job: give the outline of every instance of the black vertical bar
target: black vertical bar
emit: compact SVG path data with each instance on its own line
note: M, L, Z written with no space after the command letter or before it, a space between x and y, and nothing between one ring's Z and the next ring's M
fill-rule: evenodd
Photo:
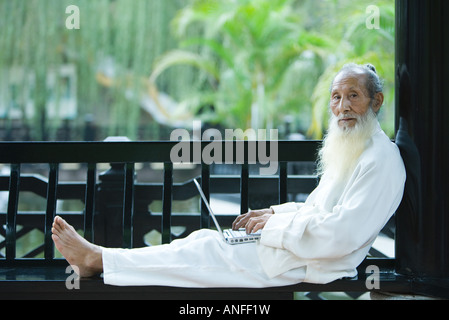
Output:
M52 233L51 230L53 221L56 213L57 195L58 174L59 168L59 164L51 163L50 166L49 177L47 191L47 205L45 219L44 242L44 256L46 260L50 260L54 258L54 247L53 242L51 237Z
M173 163L167 161L164 165L164 171L163 194L163 201L161 229L162 231L162 243L171 243L171 218L173 187Z
M248 163L243 163L241 169L240 189L241 203L240 208L241 214L248 212L249 206L249 172Z
M431 279L447 291L449 287L446 281L449 277L449 203L448 199L449 189L449 113L447 94L449 90L449 82L447 78L449 71L449 1L445 0L422 1L418 0L396 0L396 62L396 125L398 130L396 140L404 160L407 176L403 200L396 213L396 239L395 243L396 269L398 273L415 276L424 282ZM426 290L431 290L430 284Z
M84 238L90 242L93 242L93 219L95 207L96 185L96 163L89 163L88 165L87 178L85 200L85 204L84 227Z
M11 169L9 185L9 193L8 206L6 226L6 260L12 260L16 258L16 218L18 209L18 205L20 185L20 164L12 164Z
M123 248L132 248L133 243L132 239L133 235L133 214L134 192L134 163L127 163L125 166L125 178L124 185L125 183L124 194L123 219Z
M202 163L201 183L201 187L205 195L207 200L209 201L210 197L210 166L206 164ZM210 216L207 208L204 202L202 200L201 203L201 213L200 228L209 228L210 226Z
M108 247L121 247L123 244L123 225L124 185L125 163L111 163L111 168L105 172L99 175L98 193L95 214L95 221L94 228L95 242L100 245Z
M279 182L279 203L283 203L287 202L287 162L280 162Z

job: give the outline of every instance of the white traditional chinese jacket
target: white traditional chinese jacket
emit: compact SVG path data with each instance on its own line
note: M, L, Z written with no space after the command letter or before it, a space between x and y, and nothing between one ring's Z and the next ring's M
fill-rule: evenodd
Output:
M347 181L339 184L324 173L318 187L310 194L305 203L287 203L272 207L275 213L268 221L263 230L258 249L258 254L267 276L274 277L292 269L306 267L306 276L303 282L327 283L342 277L354 277L357 273L356 268L364 259L380 231L396 210L402 198L406 175L404 165L398 149L378 126L367 147L360 157L353 173Z

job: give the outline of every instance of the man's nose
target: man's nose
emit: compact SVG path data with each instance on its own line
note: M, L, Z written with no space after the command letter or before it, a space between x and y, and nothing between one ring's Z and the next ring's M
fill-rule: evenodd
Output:
M350 101L348 99L342 98L340 101L338 108L340 113L344 113L350 111L351 109Z

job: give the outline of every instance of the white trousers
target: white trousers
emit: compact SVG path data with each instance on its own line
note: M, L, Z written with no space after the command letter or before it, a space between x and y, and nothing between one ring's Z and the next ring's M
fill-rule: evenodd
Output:
M289 271L275 278L269 278L263 270L257 252L257 243L252 243L233 245L226 244L215 230L203 229L194 232L186 238L175 240L168 244L132 249L115 249L105 248L102 254L104 283L121 286L134 285L155 285L181 287L248 287L255 288L290 285L303 281L306 271L302 268Z

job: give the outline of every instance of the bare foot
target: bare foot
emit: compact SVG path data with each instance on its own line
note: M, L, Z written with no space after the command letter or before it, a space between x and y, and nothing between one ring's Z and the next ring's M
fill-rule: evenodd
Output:
M102 248L89 242L77 233L75 229L59 216L56 216L53 223L52 232L52 238L57 249L71 265L79 268L79 277L89 277L101 273L103 268L102 265Z

